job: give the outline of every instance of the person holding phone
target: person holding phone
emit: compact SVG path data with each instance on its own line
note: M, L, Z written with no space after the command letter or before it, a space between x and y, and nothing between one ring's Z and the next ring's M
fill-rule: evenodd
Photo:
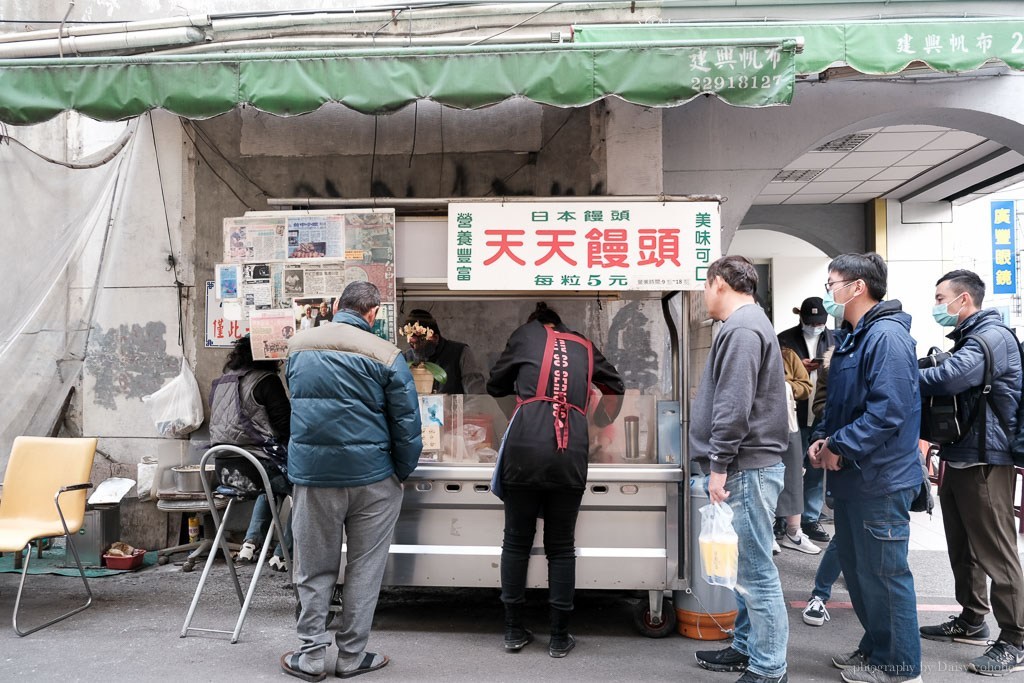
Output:
M799 316L800 324L784 331L777 336L780 346L791 349L797 354L809 376L812 387L816 386L818 371L822 368L824 357L828 351L836 345L833 331L827 328L828 315L820 297L808 297L793 312ZM822 470L813 468L805 457L803 485L803 510L801 516L801 529L803 534L813 541L827 543L831 538L821 524L821 515L824 504L824 476ZM810 407L815 399L813 390L808 398L797 400L797 420L800 427L801 447L803 454L808 450L814 417ZM776 540L781 540L786 532L780 525L775 525Z

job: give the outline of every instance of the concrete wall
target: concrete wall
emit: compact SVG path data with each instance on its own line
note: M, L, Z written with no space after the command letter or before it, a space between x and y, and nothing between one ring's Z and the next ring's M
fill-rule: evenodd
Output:
M364 133L372 129L374 117L353 115L347 110L266 122L266 115L236 111L205 122L185 125L185 132L199 150L195 171L197 234L195 265L199 281L212 277L213 265L222 259L222 222L225 217L240 216L248 209L267 210L266 197L366 197L370 195L408 197L483 196L520 195L567 196L605 193L604 141L591 131L604 126L604 105L565 110L526 103L513 103L478 112L459 112L459 120L467 125L458 135L444 135L444 151L440 147L439 127L452 125L449 112L437 117L414 118L408 110L377 128L376 156ZM504 323L482 334L465 335L458 317L452 314L453 338L471 342L482 356L499 354L510 331L526 317L516 302L494 303L469 318L476 321L490 316ZM201 349L197 359L197 377L204 388L219 374L227 351ZM309 156L309 139L323 139L331 154ZM535 116L539 131L516 128L514 119ZM468 304L460 308L464 315L483 308L484 304ZM197 320L205 320L205 299L198 301ZM204 329L193 329L195 342L201 347ZM494 136L493 130L522 131L510 136ZM413 127L418 141L413 147Z
M754 229L769 230L789 235L814 248L815 252L833 256L841 254L865 251L865 207L861 204L824 204L820 205L752 205L743 218L740 230Z

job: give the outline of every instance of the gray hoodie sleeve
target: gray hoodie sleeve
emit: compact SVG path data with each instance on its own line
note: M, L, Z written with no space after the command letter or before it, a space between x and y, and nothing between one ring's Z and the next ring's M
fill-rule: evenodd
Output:
M763 351L761 338L753 331L739 327L723 332L729 336L720 340L719 353L711 370L714 374L710 447L708 455L712 473L726 473L729 465L737 455L741 444L750 431L751 410L756 392Z

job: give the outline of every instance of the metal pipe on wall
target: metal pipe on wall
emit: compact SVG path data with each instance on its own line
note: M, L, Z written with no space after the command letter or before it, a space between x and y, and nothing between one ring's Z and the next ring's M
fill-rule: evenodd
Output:
M421 198L366 197L360 198L311 198L305 197L283 198L267 198L267 204L272 207L297 207L313 209L320 208L359 207L382 208L421 208L436 209L447 208L448 204L464 202L497 203L535 202L546 200L568 202L575 201L598 202L646 201L653 202L722 202L721 195L623 195L615 196L601 195L595 196L534 197L527 196L503 197L467 197Z
M74 55L85 53L127 50L196 43L205 40L205 35L200 29L189 27L86 36L72 36L60 39L33 40L0 44L0 59L9 59Z
M186 17L125 22L117 22L87 25L77 25L65 26L61 35L61 29L47 29L0 34L0 43L6 43L52 39L61 37L116 34L121 33L185 27L208 27L212 24L209 15L190 15Z
M161 51L162 54L187 54L223 52L228 50L293 49L331 49L421 46L467 46L479 40L479 36L427 36L412 39L394 36L380 37L307 36L297 37L218 41ZM516 35L503 37L501 44L559 43L571 41L571 33L554 31L547 34Z

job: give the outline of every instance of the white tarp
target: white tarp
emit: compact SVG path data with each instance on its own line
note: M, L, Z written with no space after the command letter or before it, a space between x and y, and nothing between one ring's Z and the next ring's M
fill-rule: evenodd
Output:
M67 384L75 382L84 355L111 213L115 207L119 173L131 149L131 143L97 168L73 169L46 161L20 145L4 141L0 145L0 295L0 376L5 386L0 398L0 467L5 463L14 437L34 426L38 429L41 416L58 415ZM8 132L17 139L18 128Z

